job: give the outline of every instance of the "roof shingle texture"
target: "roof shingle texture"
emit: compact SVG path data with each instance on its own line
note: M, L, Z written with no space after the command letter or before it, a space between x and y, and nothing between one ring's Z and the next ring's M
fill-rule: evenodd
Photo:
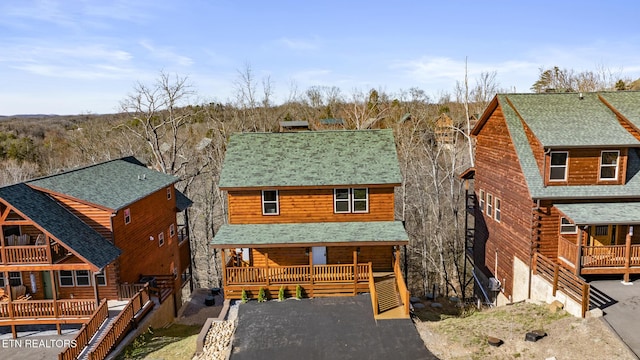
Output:
M148 168L132 157L128 157L86 167L29 181L27 184L53 192L65 195L116 211L126 207L132 203L176 182L178 178Z
M373 222L341 222L307 223L263 224L252 224L222 225L210 244L225 247L241 247L245 245L254 247L274 245L313 244L337 244L352 243L356 246L358 242L389 242L406 243L409 239L401 221L375 221Z
M629 225L632 224L640 224L640 202L619 202L617 203L585 203L563 204L554 204L557 208L574 221L576 225L621 224Z
M23 183L17 184L0 188L0 197L20 212L40 226L67 246L99 269L109 264L119 256L121 251L114 245L105 239L98 233L47 195L31 188Z
M401 184L401 176L392 130L370 130L344 131L314 131L290 133L245 133L232 135L228 146L219 183L220 188L262 187L347 185Z

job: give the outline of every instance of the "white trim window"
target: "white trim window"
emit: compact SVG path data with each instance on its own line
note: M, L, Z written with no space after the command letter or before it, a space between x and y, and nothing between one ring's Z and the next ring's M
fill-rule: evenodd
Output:
M163 246L165 241L164 232L162 232L158 234L158 241L159 247Z
M350 189L334 189L334 213L349 213L351 212Z
M487 204L486 212L487 216L491 218L493 215L493 195L489 193L487 193L487 201L486 206Z
M486 195L484 190L482 189L480 189L479 194L479 204L480 210L483 214L485 211L485 199Z
M549 181L567 181L568 155L568 151L550 151L550 162L549 177Z
M599 180L617 180L618 176L619 150L607 150L602 152L601 150Z
M78 286L80 287L91 286L91 274L89 270L60 270L58 273L59 283L61 287L71 287Z
M368 188L345 188L343 189L334 189L334 213L369 213L369 195Z
M169 233L171 238L173 238L175 235L175 224L171 224L169 228Z
M578 233L576 224L573 223L568 219L564 217L561 217L560 229L560 233L563 234L574 234Z
M9 279L8 283L12 286L16 286L23 285L21 272L9 272ZM0 287L5 287L7 284L4 277L4 272L0 272Z
M262 190L261 198L262 204L262 215L279 215L279 195L278 190Z
M106 270L104 270L100 273L97 273L95 279L96 277L96 282L98 286L106 286L107 284Z
M501 220L501 199L496 197L495 199L495 203L494 210L495 211L494 215L494 219L498 222L502 221Z
M166 189L167 193L167 200L171 200L172 196L172 194L171 187L169 187Z
M131 221L131 213L129 208L128 208L124 210L124 219L125 225L130 223Z

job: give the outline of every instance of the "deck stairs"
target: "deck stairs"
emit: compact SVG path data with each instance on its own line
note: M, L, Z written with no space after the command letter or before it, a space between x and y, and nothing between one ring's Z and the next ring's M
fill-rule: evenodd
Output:
M109 301L108 317L103 323L100 327L98 331L92 338L90 342L80 354L78 360L88 360L88 354L96 348L106 334L110 327L126 304L126 301Z
M397 289L395 276L391 275L379 278L376 278L375 285L378 301L378 306L379 314L389 310L397 308L403 305L399 294Z

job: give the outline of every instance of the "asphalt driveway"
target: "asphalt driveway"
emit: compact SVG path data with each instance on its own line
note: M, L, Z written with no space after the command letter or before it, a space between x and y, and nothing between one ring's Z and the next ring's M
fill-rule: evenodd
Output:
M261 303L253 301L240 305L238 311L238 323L232 345L231 360L262 359L288 359L303 358L307 360L316 359L399 359L438 359L427 350L414 325L410 319L386 320L374 321L369 293L353 297L305 299L301 300L291 299L282 302L272 301Z
M636 355L640 358L640 337L638 333L640 329L640 278L636 278L632 285L624 285L619 278L615 280L599 280L590 282L591 287L596 289L604 293L610 298L610 302L602 308L605 315L604 319L622 339Z

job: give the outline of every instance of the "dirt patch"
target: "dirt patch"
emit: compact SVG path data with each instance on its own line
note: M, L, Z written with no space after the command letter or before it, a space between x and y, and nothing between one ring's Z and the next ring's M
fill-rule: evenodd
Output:
M425 302L425 309L415 311L419 319L415 319L416 327L427 347L438 357L444 360L457 359L545 359L549 358L594 360L607 359L637 359L608 327L601 318L584 319L576 318L561 310L555 313L551 312L548 306L529 303L523 303L500 307L482 311L462 310L456 303L442 302L442 308L432 308L430 302ZM525 341L526 332L541 330L548 335L535 342ZM500 347L490 346L487 337L494 337L504 341Z

